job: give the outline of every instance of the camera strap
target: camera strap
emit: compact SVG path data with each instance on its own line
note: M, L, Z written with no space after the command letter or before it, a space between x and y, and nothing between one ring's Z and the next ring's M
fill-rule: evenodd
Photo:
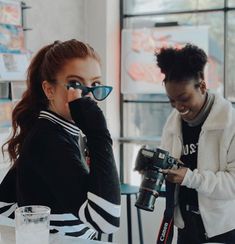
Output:
M173 221L174 213L174 200L175 184L167 181L165 181L166 189L166 209L165 209L163 218L158 235L157 241L156 244L171 244L172 242L174 231L173 233L174 227L173 229L174 223L174 219Z

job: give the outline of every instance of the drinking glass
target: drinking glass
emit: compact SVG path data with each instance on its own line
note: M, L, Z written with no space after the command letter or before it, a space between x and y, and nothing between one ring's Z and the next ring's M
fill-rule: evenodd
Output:
M51 209L50 208L46 206L35 205L32 205L28 206L24 206L20 207L15 210L15 220L16 240L16 244L49 244L49 233L50 213Z

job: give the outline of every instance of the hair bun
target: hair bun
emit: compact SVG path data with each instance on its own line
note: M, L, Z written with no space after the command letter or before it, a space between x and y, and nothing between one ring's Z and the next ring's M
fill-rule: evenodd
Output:
M163 74L167 74L172 68L175 62L176 57L177 53L177 51L175 49L171 48L161 48L158 53L157 51L155 54L157 61L157 65L158 65L160 69Z
M205 52L201 49L196 46L191 44L187 44L182 50L181 48L181 59L183 63L187 69L196 72L202 72L207 61L207 56Z
M170 80L179 80L194 79L198 80L200 78L204 79L204 68L207 61L207 56L205 52L201 49L194 45L190 44L186 44L183 48L180 49L171 47L167 48L162 48L158 51L155 54L157 60L157 64L164 75L165 73L165 79Z

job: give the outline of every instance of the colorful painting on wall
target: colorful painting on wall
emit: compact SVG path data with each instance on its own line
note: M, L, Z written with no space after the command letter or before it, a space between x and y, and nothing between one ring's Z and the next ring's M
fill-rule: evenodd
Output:
M19 26L20 25L21 25L22 18L21 11L21 5L20 1L1 0L0 0L0 23L15 25Z
M11 25L7 24L0 24L0 53L18 53L25 52L24 41L24 37L23 28L20 26Z

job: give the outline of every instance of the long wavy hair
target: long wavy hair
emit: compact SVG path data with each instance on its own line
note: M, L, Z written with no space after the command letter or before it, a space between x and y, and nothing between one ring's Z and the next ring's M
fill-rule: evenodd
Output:
M46 46L39 50L30 63L27 73L27 88L22 97L22 98L14 108L12 114L12 134L10 138L2 147L2 152L8 151L11 162L13 162L13 167L17 165L17 160L21 152L22 146L27 135L34 125L38 117L40 111L48 108L49 102L42 88L42 82L46 80L51 83L56 83L55 79L57 74L70 59L77 58L86 59L84 58L90 57L96 59L100 64L100 58L93 48L86 44L77 40L73 39L64 42L56 41L52 44Z

